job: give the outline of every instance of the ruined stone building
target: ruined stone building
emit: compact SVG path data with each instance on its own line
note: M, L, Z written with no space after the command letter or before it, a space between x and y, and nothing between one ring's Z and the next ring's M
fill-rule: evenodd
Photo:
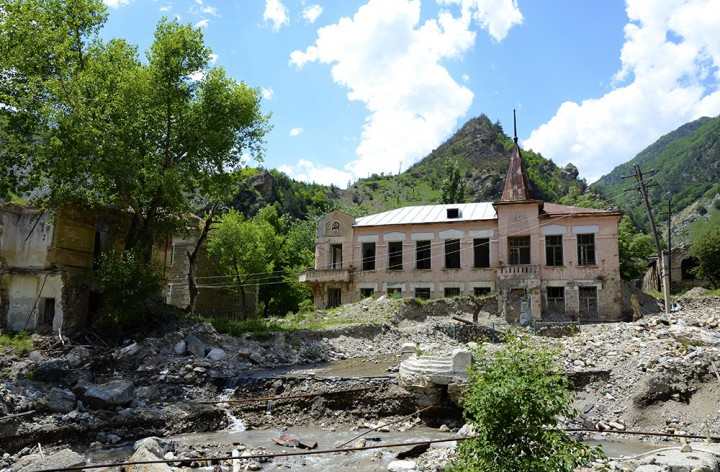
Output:
M33 330L43 328L68 334L91 325L99 311L101 299L95 273L100 253L113 248L122 250L130 218L127 213L111 210L87 211L77 207L69 206L52 215L29 207L11 204L0 205L0 326L12 331ZM155 243L151 257L164 269L165 282L163 296L168 304L184 310L189 303L187 251L193 249L195 241L191 228L186 236L170 237ZM247 291L245 307L240 305L237 295L231 291L220 289L211 277L219 272L208 260L203 249L199 258L197 273L201 281L196 313L206 316L241 318L255 313L257 306L257 289Z
M621 318L621 290L617 227L621 212L580 208L543 202L534 198L516 137L501 199L495 202L416 206L406 207L358 218L340 211L334 211L319 218L316 230L316 267L301 274L300 280L311 287L317 308L328 308L369 296L390 296L432 298L497 293L499 307L508 319L525 323L531 320L613 320Z
M100 300L99 288L95 276L98 258L101 253L112 248L123 248L129 215L116 211L108 210L93 212L72 206L66 207L52 215L33 208L10 204L0 205L0 325L12 331L33 330L43 327L65 333L71 333L90 325L98 311ZM162 241L153 248L153 258L167 267L169 242Z

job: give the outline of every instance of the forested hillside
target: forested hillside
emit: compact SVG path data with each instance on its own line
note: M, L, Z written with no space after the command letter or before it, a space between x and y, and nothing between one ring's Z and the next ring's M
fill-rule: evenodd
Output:
M663 226L667 223L668 203L672 213L673 239L678 243L687 241L692 232L691 227L695 222L706 222L711 219L719 219L720 199L720 117L711 118L703 117L680 127L664 136L641 152L630 161L617 167L609 174L603 177L591 186L605 195L631 216L637 225L645 230L649 231L649 222L643 202L638 192L633 190L637 185L635 178L622 178L626 176L634 176L634 165L638 165L651 185L649 189L650 203L658 225Z

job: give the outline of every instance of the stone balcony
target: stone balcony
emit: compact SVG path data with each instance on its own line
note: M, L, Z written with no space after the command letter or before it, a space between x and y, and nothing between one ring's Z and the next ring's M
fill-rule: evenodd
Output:
M300 273L299 278L299 282L310 283L335 283L339 282L344 283L349 283L351 280L351 273L350 269L310 269Z
M498 280L517 280L540 279L540 265L506 265L498 268L497 271Z

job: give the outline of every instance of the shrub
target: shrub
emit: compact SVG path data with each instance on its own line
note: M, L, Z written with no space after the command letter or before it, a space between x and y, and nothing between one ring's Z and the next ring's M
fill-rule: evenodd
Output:
M95 328L104 336L117 340L128 334L136 335L146 330L151 323L151 305L153 300L161 294L163 280L161 269L151 262L145 262L141 254L136 251L117 251L113 250L102 254L99 261L100 267L97 273L103 300L103 306L100 318L95 324Z
M453 470L508 472L570 471L578 466L603 456L600 449L569 438L558 428L558 417L573 418L577 413L571 406L572 399L568 387L568 379L559 373L552 351L547 348L531 345L528 333L513 330L507 334L505 347L491 353L482 347L474 352L477 361L469 370L470 384L463 396L464 415L467 422L473 425L476 436L461 443L458 447L458 456L453 465Z
M690 252L692 256L696 257L698 261L698 265L695 269L695 273L698 278L707 280L711 283L711 288L720 288L720 228L714 227L707 227L702 231L698 231L693 238Z

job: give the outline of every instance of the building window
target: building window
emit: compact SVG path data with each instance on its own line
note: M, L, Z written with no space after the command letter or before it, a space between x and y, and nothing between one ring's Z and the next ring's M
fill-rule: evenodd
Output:
M446 213L448 219L456 219L460 217L460 213L459 208L448 208Z
M563 257L562 235L549 235L545 236L546 256L546 266L564 266Z
M335 244L331 246L331 269L342 269L342 244Z
M431 269L431 241L417 241L416 246L416 269Z
M473 295L477 297L489 295L491 291L490 287L475 287L473 290Z
M682 280L696 280L695 270L698 264L697 258L693 257L689 257L682 260L681 265L681 274Z
M361 288L360 291L360 298L365 298L372 297L374 294L374 289L372 288Z
M402 297L402 289L400 288L395 287L395 288L388 287L387 289L387 293L388 297L398 298Z
M446 287L444 290L444 297L453 297L460 296L460 288L458 287Z
M341 289L337 288L328 288L328 299L327 308L333 308L341 305Z
M473 242L474 268L486 268L490 267L490 248L489 246L490 240L486 238L480 239L474 239Z
M362 270L375 270L375 242L371 243L362 243L362 255L363 259L362 264Z
M430 288L424 287L426 288L417 288L416 287L414 297L420 299L430 299L431 297L431 292Z
M445 241L445 269L458 269L461 267L460 260L460 239L451 239Z
M547 287L546 298L547 296L547 311L554 313L561 314L565 314L565 291L564 287Z
M517 237L508 237L508 248L509 252L508 257L510 265L519 265L530 264L530 236L521 236Z
M577 234L578 254L578 265L583 266L596 265L595 250L595 241L594 234Z
M388 270L402 270L403 268L402 256L403 248L402 242L388 242Z
M580 317L586 319L598 319L597 287L579 287L579 307Z

